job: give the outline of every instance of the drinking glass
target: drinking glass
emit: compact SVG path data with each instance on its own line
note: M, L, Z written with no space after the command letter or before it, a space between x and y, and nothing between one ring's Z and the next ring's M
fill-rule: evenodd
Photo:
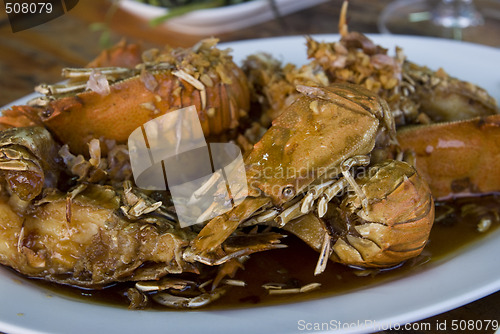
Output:
M382 11L377 24L381 33L386 33L430 36L448 38L495 46L500 46L500 0L397 0L392 2Z

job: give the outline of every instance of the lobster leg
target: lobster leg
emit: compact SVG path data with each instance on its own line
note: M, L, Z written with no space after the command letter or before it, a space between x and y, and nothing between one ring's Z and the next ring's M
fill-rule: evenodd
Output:
M323 217L326 213L328 209L328 202L341 191L349 185L354 192L362 199L363 206L366 210L368 206L368 202L364 193L358 186L350 172L350 168L357 166L367 166L370 162L370 157L365 155L359 155L345 160L340 166L343 177L335 182L331 181L312 187L301 202L301 211L304 215L312 209L314 201L320 197L322 198L318 202L318 211L319 217Z

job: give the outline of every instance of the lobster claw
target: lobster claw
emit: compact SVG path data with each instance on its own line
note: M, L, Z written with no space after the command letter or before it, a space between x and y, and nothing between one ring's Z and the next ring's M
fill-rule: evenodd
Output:
M328 214L322 219L311 213L288 223L285 227L286 230L296 235L321 254L317 269L328 258L336 262L359 267L391 267L420 254L427 242L434 219L434 203L427 184L410 165L400 161L388 160L370 167L365 174L355 180L369 200L369 207L365 211L357 194L351 194L345 198L337 209L328 210Z
M44 127L25 127L23 128L11 128L4 131L0 134L0 170L4 175L11 192L15 194L23 201L30 201L41 193L43 187L55 187L58 177L59 169L56 163L57 159L57 145L53 140L49 132Z
M404 162L395 160L388 160L370 167L367 172L356 180L359 186L369 199L369 209L364 211L355 195L348 195L340 205L341 215L345 217L345 221L354 225L352 227L358 235L346 235L345 242L355 248L360 256L359 261L355 260L352 265L375 267L390 267L420 254L427 242L434 220L434 202L427 184L414 168ZM340 257L341 252L337 250L337 245L333 245L333 250ZM338 249L342 249L339 244Z

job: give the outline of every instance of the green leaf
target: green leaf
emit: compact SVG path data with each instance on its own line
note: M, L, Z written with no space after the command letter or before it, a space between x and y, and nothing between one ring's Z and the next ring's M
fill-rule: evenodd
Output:
M201 3L194 3L187 5L168 9L168 13L159 17L150 20L149 24L154 27L174 17L180 16L192 11L204 9L214 8L222 6L224 4L224 0L211 0Z

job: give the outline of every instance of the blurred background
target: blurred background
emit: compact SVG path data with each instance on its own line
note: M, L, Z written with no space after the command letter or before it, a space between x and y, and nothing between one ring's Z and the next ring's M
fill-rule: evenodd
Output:
M82 0L68 13L54 20L33 28L13 33L4 10L0 11L0 67L1 75L0 106L34 91L33 86L39 83L59 81L62 67L83 66L96 56L104 46L115 43L124 38L128 41L142 43L145 47L158 46L169 44L173 46L191 46L203 37L210 36L184 34L178 31L172 31L162 25L152 27L149 19L141 18L121 8L111 1L95 0ZM276 36L327 33L337 33L338 19L342 0L329 0L324 3L283 16L276 20L272 20L230 32L216 34L222 42ZM351 29L371 33L377 32L377 17L390 0L358 0L351 1L348 16Z

